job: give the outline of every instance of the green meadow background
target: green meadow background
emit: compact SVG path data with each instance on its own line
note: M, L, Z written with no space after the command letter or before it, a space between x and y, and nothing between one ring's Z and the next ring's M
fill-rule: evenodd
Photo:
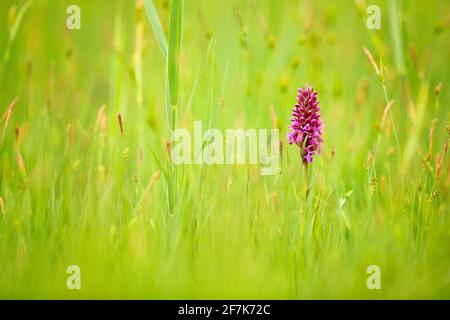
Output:
M161 52L146 11L141 1L1 0L0 11L0 298L82 298L145 298L366 299L450 298L449 158L450 48L450 3L446 1L279 1L271 0L226 1L184 0L182 14L171 16L172 0L153 0L171 55L166 60ZM279 128L282 142L281 174L261 177L258 165L172 165L168 156L170 127L193 129L194 120L202 120L204 128ZM298 88L308 82L318 91L324 125L324 146L310 168L311 191L306 199L299 150L285 139ZM81 8L81 30L66 29L67 7L75 3ZM81 270L81 291L66 288L67 266L78 265ZM366 285L368 265L378 265L381 270L381 290L369 290ZM381 30L367 29L367 7L373 3L381 8ZM370 52L378 67L378 75L366 53ZM178 50L177 35L182 41Z

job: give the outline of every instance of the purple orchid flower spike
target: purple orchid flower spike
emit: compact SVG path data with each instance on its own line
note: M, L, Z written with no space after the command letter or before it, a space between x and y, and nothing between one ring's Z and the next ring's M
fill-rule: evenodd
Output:
M319 103L317 96L317 91L314 91L310 85L307 85L303 88L298 89L297 103L292 110L291 126L288 128L292 130L287 134L287 138L290 144L296 144L301 150L302 161L304 165L311 163L315 154L320 152L322 141L322 132L323 124L321 119Z

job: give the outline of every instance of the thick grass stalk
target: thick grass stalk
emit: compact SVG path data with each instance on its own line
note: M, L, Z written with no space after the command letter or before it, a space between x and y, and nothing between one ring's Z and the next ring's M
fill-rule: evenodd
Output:
M165 102L169 105L168 111L170 112L169 120L170 118L170 128L171 132L177 128L178 108L179 73L180 61L181 36L182 24L182 0L173 0L171 6L171 10L169 32L169 40L167 62L167 75L166 84L168 84L168 101ZM175 203L177 195L177 171L175 165L172 164L171 171L171 180L169 183L169 212L172 214L174 210Z
M176 129L178 116L179 73L182 24L182 0L173 0L171 4L171 9L169 31L169 42L167 43L165 35L161 25L159 17L153 4L152 0L144 0L146 11L156 37L157 41L166 63L166 77L165 81L166 111L168 121L168 125L171 132ZM169 213L174 214L175 203L177 194L177 173L175 165L171 164L168 171L167 184L167 190Z
M390 21L389 26L390 24L392 43L394 50L394 57L397 71L399 75L405 75L406 70L405 67L403 48L402 27L402 20L400 16L399 7L399 1L401 6L401 1L397 0L391 0L393 1L388 1L389 7Z
M178 102L179 78L180 54L181 41L182 13L182 0L173 0L171 8L170 24L169 31L169 44L168 51L167 70L167 74L169 85L170 103L173 109L176 109ZM174 129L175 119L175 115L172 115L172 125L171 129Z

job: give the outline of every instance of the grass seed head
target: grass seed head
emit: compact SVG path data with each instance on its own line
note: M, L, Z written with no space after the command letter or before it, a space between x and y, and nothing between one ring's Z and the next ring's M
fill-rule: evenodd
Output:
M99 110L97 116L97 122L96 120L97 126L100 130L100 135L102 144L104 144L105 143L107 127L106 107L106 105L102 105Z
M123 124L122 117L120 113L120 111L117 115L119 125L120 131L123 137L124 133L124 129Z
M442 169L444 160L447 154L448 148L448 138L444 146L444 148L443 155L441 156L438 154L436 158L436 180L439 180L442 173Z
M3 197L0 196L0 211L3 216L5 213L5 205Z
M17 149L16 152L16 156L19 169L19 170L24 178L26 175L26 171L24 162L23 157L19 149Z
M364 47L363 50L367 57L369 61L372 65L375 70L377 75L380 75L380 70L377 65L372 55L368 49Z
M441 93L442 89L442 82L439 82L436 86L434 90L434 93L436 97L439 97Z

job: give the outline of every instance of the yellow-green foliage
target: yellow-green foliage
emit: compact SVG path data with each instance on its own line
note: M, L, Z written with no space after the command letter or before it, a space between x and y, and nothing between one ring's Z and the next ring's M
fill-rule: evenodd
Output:
M450 298L449 163L448 159L450 84L449 1L402 1L388 6L385 1L372 1L381 8L381 30L368 30L365 1L192 0L186 1L151 0L138 1L80 0L81 30L69 30L65 24L70 1L29 1L1 0L0 7L0 298L442 298ZM258 165L171 165L168 156L170 127L193 128L194 119L214 128L280 128L283 150L281 175L260 176ZM325 126L323 150L310 167L311 187L305 202L301 163L297 147L287 145L285 137L298 87L310 83L318 92ZM382 290L369 290L366 286L368 265L380 265ZM67 266L78 265L81 271L81 290L66 289Z

